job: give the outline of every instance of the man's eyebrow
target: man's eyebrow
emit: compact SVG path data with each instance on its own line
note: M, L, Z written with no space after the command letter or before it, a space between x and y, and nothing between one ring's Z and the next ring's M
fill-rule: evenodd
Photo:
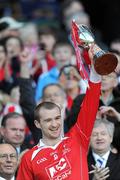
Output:
M48 119L43 119L43 121L49 121L53 119L53 118L46 118ZM55 118L54 116L54 119L59 118L61 118L61 115L57 115Z
M53 119L51 118L46 118L48 119L43 119L43 121L49 121Z

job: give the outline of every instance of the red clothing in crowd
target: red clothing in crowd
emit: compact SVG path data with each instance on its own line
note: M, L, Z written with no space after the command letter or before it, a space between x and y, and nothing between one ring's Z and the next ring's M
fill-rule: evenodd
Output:
M0 68L0 81L4 80L4 68Z
M100 90L100 83L96 83L96 84L89 82L90 87L87 91L86 95L81 106L81 109L76 123L65 136L63 139L62 137L60 142L54 146L48 146L44 144L43 145L41 139L39 144L30 150L23 156L18 172L17 180L61 180L65 179L72 180L89 180L88 175L87 154L89 145L90 137L96 116L97 111L98 109Z
M48 71L52 68L56 66L56 63L54 59L50 53L48 52L47 51L45 59L42 61L44 61L43 65L41 62L41 65L37 70L33 76L35 80L36 79L40 76L38 75L41 75L43 73ZM33 62L33 68L38 62L36 61L39 61L35 59Z

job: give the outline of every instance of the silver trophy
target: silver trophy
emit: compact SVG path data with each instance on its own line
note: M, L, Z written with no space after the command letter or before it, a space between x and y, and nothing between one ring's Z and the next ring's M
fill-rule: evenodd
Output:
M97 73L101 75L105 75L109 74L114 71L116 67L118 62L117 58L113 53L107 52L104 51L99 48L100 49L96 52L95 53L93 57L94 62L94 66ZM82 47L86 49L89 49L91 45L91 44L95 43L95 42L94 38L95 39L93 34L87 26L83 25L78 25L76 24L77 29L76 34L77 37L76 38L78 46L78 47Z

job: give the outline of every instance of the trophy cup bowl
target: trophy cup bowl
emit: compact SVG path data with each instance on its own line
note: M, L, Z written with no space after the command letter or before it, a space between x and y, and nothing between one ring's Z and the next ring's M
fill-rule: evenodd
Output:
M93 59L94 67L97 73L101 75L107 75L111 73L115 70L116 67L118 62L117 58L113 53L107 52L104 51L99 48L98 52L97 52L93 55ZM76 34L76 38L77 42L79 48L80 47L84 48L88 50L90 48L91 44L95 43L95 42L94 38L95 39L93 34L87 26L83 25L77 25L76 23L77 30L75 36Z

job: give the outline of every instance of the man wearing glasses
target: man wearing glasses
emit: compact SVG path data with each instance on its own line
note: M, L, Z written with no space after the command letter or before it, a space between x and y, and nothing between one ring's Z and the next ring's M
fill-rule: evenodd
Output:
M15 175L18 163L18 157L16 149L10 144L6 143L4 144L0 144L0 180L15 180Z

